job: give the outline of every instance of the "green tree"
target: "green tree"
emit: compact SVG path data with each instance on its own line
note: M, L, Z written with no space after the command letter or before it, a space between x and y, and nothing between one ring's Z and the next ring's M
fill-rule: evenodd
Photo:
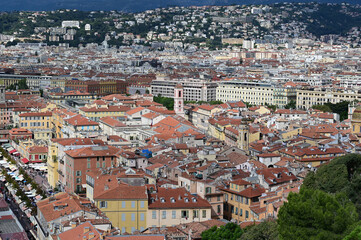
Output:
M271 221L266 221L259 224L250 226L244 229L245 233L241 236L240 240L278 240L278 226L276 221L274 220L269 220Z
M145 92L146 94L150 94L150 92L147 88Z
M173 110L174 108L174 99L172 98L163 97L159 95L159 96L156 97L156 96L153 97L153 101L161 104L167 108L169 110Z
M296 109L296 101L294 100L292 100L285 105L285 109Z
M361 238L361 225L357 225L355 229L342 240L360 240Z
M361 216L361 198L360 194L361 184L361 175L359 174L361 171L361 154L349 154L344 156L338 157L334 159L329 163L320 167L316 173L310 172L306 177L303 184L303 187L316 190L320 190L324 191L328 193L338 193L342 192L346 194L350 200L354 203L357 209L359 216Z
M243 232L239 225L238 225L234 223L227 223L226 225L218 227L217 226L213 226L213 227L203 232L202 232L201 236L203 240L236 240L240 238Z
M329 106L325 105L313 105L312 108L315 109L319 110L323 112L332 112L332 110Z
M140 90L136 90L135 94L136 92L136 94L140 94Z
M343 193L334 195L317 190L302 188L299 194L291 193L288 197L288 201L281 208L278 215L278 220L280 239L285 240L293 239L293 240L316 239L340 239L346 235L348 230L358 221L358 215L354 205Z

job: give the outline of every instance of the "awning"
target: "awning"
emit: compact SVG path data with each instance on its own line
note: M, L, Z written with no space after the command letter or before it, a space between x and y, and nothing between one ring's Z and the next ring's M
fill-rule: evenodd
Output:
M15 149L13 151L12 149L9 153L11 154L17 152Z
M25 165L26 164L30 161L26 158L23 158L22 161Z
M20 156L20 153L16 151L17 152L11 153L16 156Z

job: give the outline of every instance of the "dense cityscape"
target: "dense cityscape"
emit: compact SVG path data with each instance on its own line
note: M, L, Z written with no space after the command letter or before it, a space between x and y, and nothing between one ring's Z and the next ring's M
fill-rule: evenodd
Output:
M203 6L158 8L136 13L116 11L84 11L68 9L49 11L0 12L0 239L79 240L87 239L122 240L197 240L239 239L244 240L337 239L352 240L361 239L361 140L361 6L348 4L290 3L264 5Z

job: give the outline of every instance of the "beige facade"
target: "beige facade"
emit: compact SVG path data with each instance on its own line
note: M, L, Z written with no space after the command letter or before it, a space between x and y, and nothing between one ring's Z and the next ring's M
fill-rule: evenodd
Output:
M241 101L249 103L253 105L263 105L273 103L273 86L269 84L265 83L247 82L243 82L238 80L236 81L228 81L219 83L217 90L216 99L223 102L234 101Z
M307 109L312 108L313 105L322 105L328 102L335 104L343 101L347 101L351 102L356 100L361 101L361 94L354 92L339 91L327 90L323 90L319 89L321 90L297 90L297 102L297 108L300 109Z

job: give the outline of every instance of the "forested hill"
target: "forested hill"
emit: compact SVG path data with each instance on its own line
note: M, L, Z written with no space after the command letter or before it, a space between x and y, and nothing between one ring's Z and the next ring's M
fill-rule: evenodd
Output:
M177 6L187 6L220 5L243 4L269 4L284 1L274 0L151 0L140 0L136 1L122 0L38 0L34 1L30 0L18 0L16 1L6 1L0 6L0 11L29 10L33 11L48 10L65 9L92 10L119 10L129 12L137 12L160 7ZM316 2L329 3L341 3L345 2L353 4L360 4L359 0L320 0ZM304 0L296 1L290 0L286 2L314 2L316 1Z

